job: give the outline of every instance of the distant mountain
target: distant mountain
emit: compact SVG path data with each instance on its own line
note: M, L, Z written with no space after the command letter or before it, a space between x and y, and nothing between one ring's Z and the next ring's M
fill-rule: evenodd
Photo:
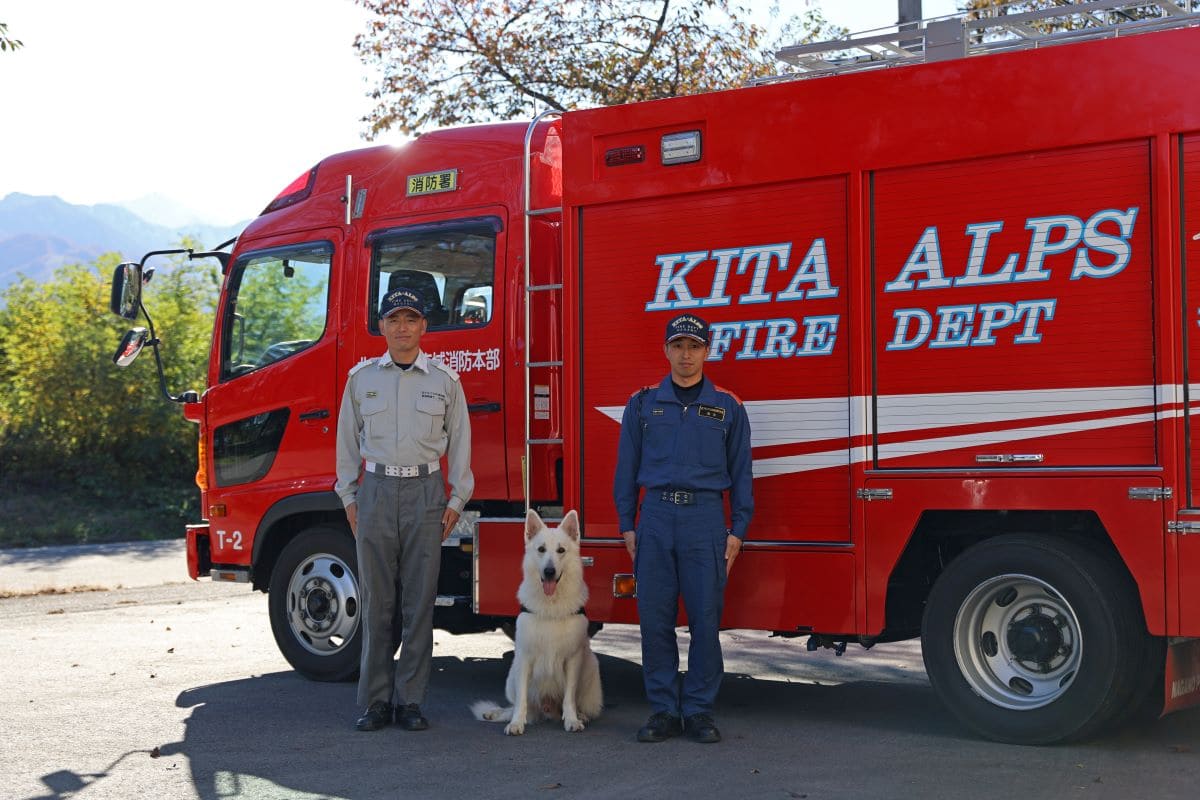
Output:
M194 237L205 247L213 247L239 234L247 223L230 226L215 226L198 223L170 226L153 223L120 205L102 204L90 206L70 204L55 196L33 196L12 192L0 200L0 291L23 275L39 281L49 278L55 269L65 263L88 262L105 252L120 252L125 259L136 260L149 250L173 247L185 235Z
M155 193L134 199L116 204L132 212L146 221L158 225L176 229L206 224L201 214L162 194Z

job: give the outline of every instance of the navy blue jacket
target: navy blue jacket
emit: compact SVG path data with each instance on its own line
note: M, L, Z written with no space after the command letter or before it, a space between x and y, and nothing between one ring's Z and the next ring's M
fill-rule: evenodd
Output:
M683 406L677 398L669 375L657 387L640 390L631 396L623 413L614 486L614 497L621 531L634 530L640 488L700 491L730 491L731 533L743 540L753 512L751 438L747 414L740 400L733 394L717 387L706 378L698 399L689 406Z

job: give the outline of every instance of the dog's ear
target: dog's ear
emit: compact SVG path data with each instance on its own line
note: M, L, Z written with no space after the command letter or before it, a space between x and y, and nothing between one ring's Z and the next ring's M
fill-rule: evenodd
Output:
M559 527L564 532L574 541L578 541L580 537L580 527L577 513L573 509L567 513Z
M527 512L526 518L525 531L525 537L527 541L531 539L535 536L545 527L542 520L535 510L531 509Z

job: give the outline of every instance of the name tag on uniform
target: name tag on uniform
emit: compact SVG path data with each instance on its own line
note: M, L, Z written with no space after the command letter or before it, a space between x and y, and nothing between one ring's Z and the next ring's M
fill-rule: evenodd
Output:
M377 392L375 391L369 391L367 392L366 393L366 398L373 398L377 396Z
M662 415L666 412L661 408L655 408L651 410L651 415Z
M724 421L726 414L725 408L705 405L699 405L697 411L699 416L711 418L720 421Z

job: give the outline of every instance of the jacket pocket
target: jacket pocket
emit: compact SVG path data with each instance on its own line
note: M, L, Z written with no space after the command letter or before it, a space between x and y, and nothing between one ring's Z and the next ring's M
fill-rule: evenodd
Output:
M660 418L653 418L645 424L642 451L642 459L650 463L660 464L671 460L674 455L674 445L677 426Z
M725 428L715 425L701 424L697 441L699 463L706 467L720 467L726 464Z
M416 409L418 413L419 428L427 434L437 434L443 430L446 407L446 403L444 399L435 396L421 395L416 400Z
M383 397L363 398L359 404L359 412L363 422L363 435L366 442L371 443L377 447L389 444L393 436L394 422L388 423L392 416L387 413L389 406L387 398Z

